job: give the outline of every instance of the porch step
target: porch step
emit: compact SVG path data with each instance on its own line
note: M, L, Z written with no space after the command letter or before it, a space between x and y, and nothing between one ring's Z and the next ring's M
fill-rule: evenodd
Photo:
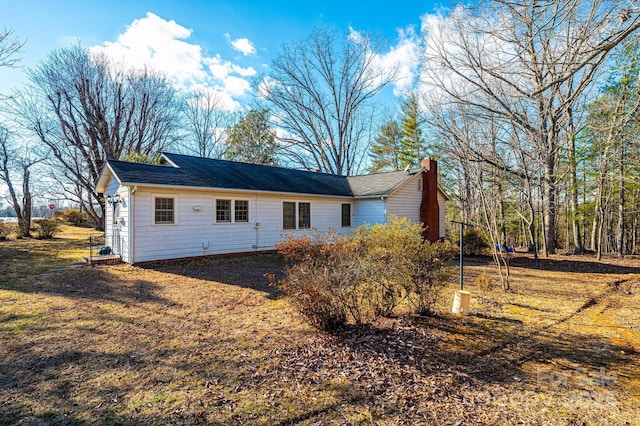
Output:
M121 259L120 255L112 254L107 255L97 255L89 257L90 256L84 256L83 259L86 263L90 265L107 264L117 264L121 263Z

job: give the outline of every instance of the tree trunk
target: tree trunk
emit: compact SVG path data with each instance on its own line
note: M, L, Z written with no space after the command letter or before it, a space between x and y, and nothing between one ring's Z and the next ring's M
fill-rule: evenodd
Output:
M597 247L596 256L599 261L602 257L603 245L604 241L603 240L603 232L605 220L604 216L605 210L601 201L600 206L598 210L598 215L599 217L597 229L597 240L596 245Z
M625 200L625 143L624 138L622 138L621 145L621 152L619 164L619 186L620 184L619 193L618 220L618 245L617 249L619 257L623 257L625 253L625 211L626 209Z
M638 216L635 216L633 222L633 226L631 236L632 240L631 249L631 253L633 254L637 254L636 248L637 244L638 223Z
M20 226L22 235L26 237L30 236L30 229L32 210L32 195L30 191L30 173L28 165L23 165L23 192L22 215L22 220L23 224Z
M553 254L556 252L555 236L556 202L555 167L555 161L550 157L545 163L544 178L544 195L546 203L546 207L544 215L544 227L545 249L546 255Z
M598 199L594 208L591 232L590 250L595 252L598 248L597 240L598 220L600 208L600 200Z
M31 212L28 213L28 218L25 218L22 206L18 199L15 189L9 175L8 162L6 155L5 158L2 171L3 171L3 175L2 179L7 186L10 194L12 205L15 211L17 217L19 229L19 237L31 237L30 230L30 222ZM27 175L24 182L28 182L28 177Z
M573 249L574 254L580 254L584 253L584 245L581 237L580 224L578 210L578 195L577 168L577 164L575 150L575 135L571 134L571 142L569 146L570 183L569 191L570 211L572 226L574 250Z
M530 195L528 202L530 218L528 225L529 236L533 247L535 266L538 267L539 265L539 259L536 235L535 224L535 211Z

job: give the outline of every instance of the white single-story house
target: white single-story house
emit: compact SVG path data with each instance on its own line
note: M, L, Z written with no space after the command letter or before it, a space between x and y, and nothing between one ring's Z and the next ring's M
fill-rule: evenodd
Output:
M285 234L303 235L315 228L322 232L332 229L344 236L361 224L385 223L389 215L402 216L426 224L425 237L432 241L445 238L444 219L446 195L437 185L437 163L425 158L421 168L408 170L348 177L308 171L164 153L165 165L152 165L108 160L95 187L105 198L105 242L123 261L131 264L152 261L200 256L272 250Z

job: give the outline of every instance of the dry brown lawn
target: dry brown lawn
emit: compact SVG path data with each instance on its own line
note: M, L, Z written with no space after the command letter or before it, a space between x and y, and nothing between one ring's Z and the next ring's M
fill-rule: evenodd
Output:
M275 255L204 259L136 267L129 266L79 267L72 265L85 254L87 231L69 228L53 241L17 240L0 242L0 424L256 424L260 425L317 424L397 424L470 425L525 424L529 425L640 424L640 260L635 258L594 261L591 257L557 256L544 260L537 269L525 254L513 258L511 293L496 288L480 291L474 279L484 271L496 281L488 261L479 258L467 262L465 284L472 293L472 315L458 318L449 313L456 277L443 293L438 315L426 318L401 317L381 320L372 327L350 327L334 337L313 330L268 286L263 274L281 271L284 263Z

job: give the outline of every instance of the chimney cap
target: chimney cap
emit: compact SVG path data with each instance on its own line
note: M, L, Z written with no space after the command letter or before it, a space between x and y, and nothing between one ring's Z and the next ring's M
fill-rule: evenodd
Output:
M421 166L428 170L433 170L437 169L437 161L429 157L425 157L421 162Z

